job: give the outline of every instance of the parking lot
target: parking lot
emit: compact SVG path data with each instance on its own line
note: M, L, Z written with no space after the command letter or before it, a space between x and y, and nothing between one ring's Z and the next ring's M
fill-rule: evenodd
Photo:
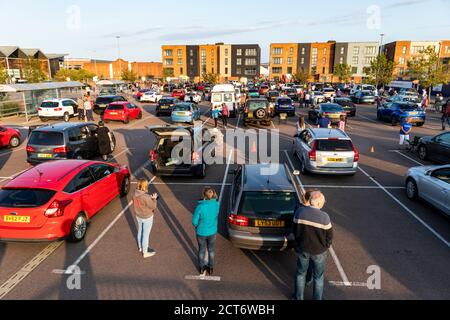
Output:
M148 155L155 142L147 127L170 122L170 118L156 118L154 104L137 104L144 109L143 119L134 121L127 125L109 122L108 127L114 131L118 143L112 161L129 166L133 181L144 178L152 181L152 191L158 192L160 200L149 245L158 253L149 260L143 260L135 245L136 225L130 210L131 198L115 200L93 219L84 242L75 244L66 242L46 243L0 243L0 299L151 299L162 300L183 299L288 300L293 291L296 268L295 252L291 250L280 252L261 252L242 250L233 247L226 236L225 226L230 183L228 170L235 168L230 163L231 157L246 157L238 150L224 155L225 164L208 167L206 178L154 178L149 170ZM301 175L297 182L305 188L318 188L325 194L327 201L325 210L331 217L335 232L335 240L328 258L325 291L325 300L351 299L450 299L450 281L448 277L450 238L450 220L427 203L409 201L405 194L404 175L410 167L431 164L421 161L414 153L398 149L398 128L376 120L376 105L358 105L356 117L349 120L347 131L361 154L359 171L354 177ZM197 274L197 245L191 221L192 214L204 186L212 186L220 193L221 215L216 253L216 281L204 281L191 277ZM12 177L30 167L26 162L25 140L18 149L0 149L0 185L6 184ZM285 164L292 170L299 169L300 163L291 155L296 118L289 118L286 122L275 119L270 129L280 129L280 163ZM439 114L430 113L424 127L414 127L412 135L436 135L441 130ZM81 290L70 290L67 286L69 266L78 266L81 271ZM366 285L374 266L381 269L381 288L371 290ZM209 128L213 127L208 104L201 104L202 118L197 124ZM26 138L27 125L18 120L1 123L21 130ZM230 120L230 128L244 128L241 117ZM307 110L297 107L297 114L307 115ZM312 296L309 288L307 297Z

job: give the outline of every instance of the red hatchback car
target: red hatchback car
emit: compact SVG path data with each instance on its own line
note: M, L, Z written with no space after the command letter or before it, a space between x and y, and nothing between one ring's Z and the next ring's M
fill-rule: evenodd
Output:
M0 127L0 147L10 147L15 148L19 146L20 144L21 134L18 130L1 126Z
M131 103L127 102L116 102L109 104L104 113L104 122L113 121L121 121L127 125L131 119L142 119L143 114L141 109L135 105Z
M172 93L172 97L179 99L180 101L184 101L186 93L185 90L181 89L174 89Z
M66 238L70 241L78 242L84 239L86 233L88 221L114 199L118 196L125 197L130 189L130 176L129 169L125 166L94 161L78 160L61 160L42 164L30 169L18 176L5 186L0 189L0 241L53 241Z

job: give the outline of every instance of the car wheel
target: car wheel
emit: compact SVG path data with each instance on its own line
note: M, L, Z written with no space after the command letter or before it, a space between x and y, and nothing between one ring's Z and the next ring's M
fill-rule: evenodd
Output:
M130 120L128 116L124 121L124 124L129 124Z
M69 113L65 112L67 113L64 113L63 118L64 122L69 122L70 121L70 117Z
M43 117L40 117L40 119L42 122L46 122L49 120Z
M10 140L9 145L11 148L15 148L19 146L20 142L20 140L17 136L13 136Z
M143 118L143 116L142 112L140 112L137 118L138 120L139 118L139 120Z
M406 191L407 197L411 200L416 200L418 197L418 190L417 183L412 178L408 178L407 182L406 183Z
M381 121L382 119L381 111L380 113L378 110L377 115L377 120Z
M421 145L420 145L418 149L418 154L420 159L423 160L427 160L428 156L428 151L426 147L427 146Z
M392 126L396 126L397 125L397 121L394 116L393 118L392 116L391 120L391 124Z
M128 176L126 177L125 177L122 183L120 194L121 197L123 197L127 196L130 190L131 184L130 177Z
M156 113L156 117L159 117L160 115L157 111Z
M416 123L417 128L418 127L422 127L424 124L424 122L420 123Z
M68 238L70 242L79 242L83 240L86 234L87 228L87 221L86 217L84 213L80 213L75 217L74 221L73 221L70 229L69 238Z
M82 155L81 154L77 154L75 157L76 160L83 160L84 159Z

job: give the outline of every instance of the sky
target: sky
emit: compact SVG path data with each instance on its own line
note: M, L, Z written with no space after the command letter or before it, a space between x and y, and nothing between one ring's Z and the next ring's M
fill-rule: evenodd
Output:
M189 0L156 1L152 0L116 1L108 0L0 0L1 15L0 24L0 45L11 45L27 48L38 48L47 53L67 53L72 58L88 58L113 60L120 56L127 61L161 61L161 44L208 44L220 42L231 44L258 43L262 50L262 62L269 62L269 43L292 42L317 42L335 40L339 42L362 41L380 41L380 34L385 34L383 43L399 40L433 40L450 39L450 0L342 0L338 1L320 0L305 1L301 0L229 0L225 1ZM118 47L116 36L120 36L120 51Z

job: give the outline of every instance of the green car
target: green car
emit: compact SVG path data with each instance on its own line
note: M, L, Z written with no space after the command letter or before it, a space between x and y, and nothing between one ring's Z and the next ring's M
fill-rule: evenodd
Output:
M260 94L258 89L250 89L248 93L249 98L260 98Z

